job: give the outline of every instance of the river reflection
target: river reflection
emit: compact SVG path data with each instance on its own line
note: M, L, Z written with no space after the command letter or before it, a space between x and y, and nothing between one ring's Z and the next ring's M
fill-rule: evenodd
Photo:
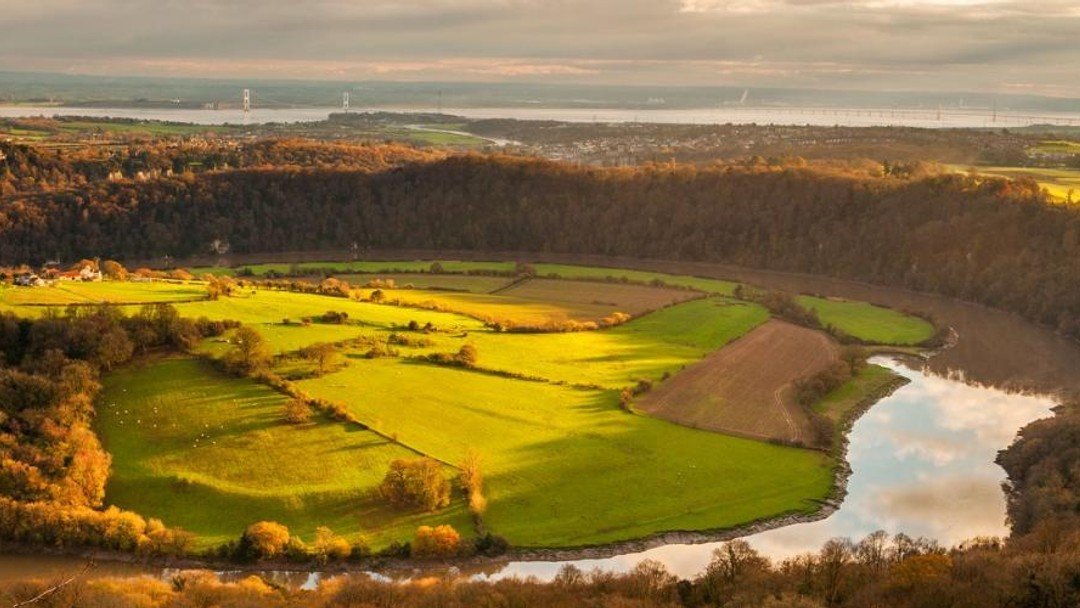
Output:
M875 405L855 423L850 436L848 459L853 469L846 498L839 510L825 520L790 526L750 536L745 539L763 553L777 560L817 549L832 537L849 537L856 540L876 530L933 538L947 547L977 536L999 536L1007 534L1004 500L1001 487L1005 472L993 463L997 452L1011 443L1018 429L1035 419L1049 415L1054 404L1051 398L1011 394L995 389L978 387L910 368L898 361L879 359L873 362L886 366L909 379L910 383ZM562 562L513 562L493 577L520 576L552 577L563 565L572 564L583 569L626 570L645 559L658 560L679 576L690 577L702 571L719 542L694 545L669 545L638 553L603 559Z
M836 512L824 520L781 528L745 538L757 549L775 560L818 549L828 538L848 537L856 540L876 530L932 538L949 547L976 536L1006 535L1004 499L1001 488L1005 473L993 462L998 451L1011 443L1018 429L1033 420L1049 415L1055 402L1050 397L1023 395L963 383L958 379L911 367L898 360L880 358L873 361L909 378L911 382L875 405L855 423L850 434L848 458L853 470L844 502ZM585 570L626 571L646 558L659 561L680 577L691 577L703 570L718 542L693 545L668 545L642 552L602 559L544 562L512 562L502 567L493 563L482 571L466 572L481 578L527 577L549 579L568 563ZM0 582L8 566L20 569L23 576L44 575L78 563L60 558L0 557ZM286 585L312 587L322 578L318 573L260 573ZM137 567L103 567L96 574L134 574ZM142 570L142 572L168 576L176 571ZM433 573L420 570L409 574Z

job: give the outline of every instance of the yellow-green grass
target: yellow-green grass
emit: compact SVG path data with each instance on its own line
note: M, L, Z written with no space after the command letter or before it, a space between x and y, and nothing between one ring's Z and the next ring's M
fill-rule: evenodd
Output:
M667 273L567 264L537 263L533 265L539 277L547 277L551 275L569 279L592 279L646 283L659 279L671 285L686 287L708 293L731 295L737 283L728 281ZM241 268L249 268L258 276L272 270L285 275L296 270L332 269L340 273L427 273L435 260L389 261L347 261L308 262L293 264L260 264L241 266L236 268L218 267L199 267L188 269L198 276L205 274L236 274ZM515 270L515 262L437 260L447 273L466 273L471 271L500 272L507 273Z
M595 321L618 311L615 306L568 302L551 302L515 297L511 295L497 295L410 289L390 290L382 290L387 301L395 301L408 306L429 307L465 315L484 322L518 326L545 326L572 321ZM367 299L374 289L358 290Z
M854 409L864 405L867 398L879 396L886 388L895 384L900 376L888 368L877 365L866 365L857 375L840 387L830 393L813 406L814 411L820 413L834 422L840 422Z
M768 320L768 313L760 306L716 298L686 302L642 317L620 326L599 331L522 334L485 332L470 332L467 338L436 337L436 350L454 351L467 341L475 346L479 356L478 365L486 369L518 373L551 381L616 389L634 384L638 379L659 380L665 372L675 373Z
M456 291L476 293L490 293L506 286L514 280L509 277L477 275L415 273L391 273L349 274L337 275L337 278L348 281L352 285L362 287L376 280L383 281L392 280L397 288L404 288L410 286L414 288Z
M594 279L620 281L624 279L630 282L651 282L658 279L670 285L685 287L708 293L731 295L738 284L734 282L683 275L612 268L557 264L538 263L534 265L538 276L556 275L562 278L573 279Z
M140 304L145 303L190 301L204 298L208 295L204 284L193 282L137 282L111 281L93 282L59 281L51 285L40 287L0 287L0 303L12 306L87 304Z
M975 171L980 174L1015 179L1023 177L1028 177L1033 179L1050 194L1051 198L1058 202L1065 202L1071 199L1075 203L1080 201L1080 169L1028 167L954 167L958 170L967 171Z
M107 489L107 502L194 532L201 548L238 538L246 526L258 520L277 520L310 542L317 526L326 525L351 539L363 538L375 548L410 539L417 526L450 523L464 535L472 534L469 516L458 500L450 509L434 514L391 510L372 494L394 458L413 458L417 454L358 426L321 419L300 427L282 423L281 412L285 397L251 380L226 377L199 360L170 358L107 375L95 425L114 461Z
M933 337L935 330L932 324L920 318L904 314L897 311L860 302L804 296L799 296L798 300L800 304L817 312L819 318L823 324L834 327L844 333L863 341L876 344L907 346L917 345Z
M406 325L413 319L422 324L429 322L443 329L481 329L483 324L474 319L450 313L368 303L344 298L270 290L257 290L253 295L247 294L231 297L222 297L215 301L205 301L177 304L177 308L183 316L196 317L205 316L212 319L230 319L252 324L279 323L286 319L294 321L323 314L329 311L347 312L351 320L370 326L389 328Z
M381 359L355 363L339 372L298 383L304 391L345 404L357 417L382 431L396 433L403 443L443 460L456 463L470 447L483 456L489 506L484 520L488 528L519 546L577 546L637 538L661 531L724 528L783 513L813 511L832 485L831 464L826 455L681 427L620 410L616 391L583 390L395 359Z

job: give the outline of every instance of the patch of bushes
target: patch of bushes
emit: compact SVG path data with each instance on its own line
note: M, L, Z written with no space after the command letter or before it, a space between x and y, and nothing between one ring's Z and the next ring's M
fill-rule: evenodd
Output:
M320 322L328 324L338 324L338 325L347 323L349 316L347 312L340 311L328 311L319 317Z
M765 307L775 316L795 324L814 329L824 329L816 311L803 306L790 294L785 292L773 291L760 296L756 301ZM741 289L739 295L743 295Z
M446 558L458 555L461 549L461 541L459 533L451 526L443 524L435 527L427 526L420 526L417 530L414 538L410 546L410 555L415 558Z
M469 344L465 344L455 353L432 353L423 358L424 360L441 365L453 366L467 368L475 368L478 361L478 352L474 345Z
M397 459L392 462L378 490L380 496L396 509L420 509L426 511L435 511L450 505L451 486L444 476L441 463L431 458L424 457L413 459Z
M296 425L305 424L311 421L312 415L312 410L308 403L301 399L297 398L292 398L287 401L283 407L283 419L286 423Z

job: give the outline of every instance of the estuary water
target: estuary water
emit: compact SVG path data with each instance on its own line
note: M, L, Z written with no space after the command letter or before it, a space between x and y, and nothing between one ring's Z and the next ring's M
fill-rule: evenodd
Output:
M475 119L500 118L524 120L547 120L567 122L693 124L761 124L865 127L874 126L895 126L929 128L1014 128L1040 124L1080 126L1080 113L1009 111L973 108L935 109L723 106L711 108L685 109L564 108L531 107L447 108L423 107L377 107L353 108L354 112L440 113ZM0 106L0 117L66 116L117 117L214 125L231 124L290 123L322 121L339 108L292 108L282 109L254 108L246 114L239 109L135 108L91 108L52 106Z

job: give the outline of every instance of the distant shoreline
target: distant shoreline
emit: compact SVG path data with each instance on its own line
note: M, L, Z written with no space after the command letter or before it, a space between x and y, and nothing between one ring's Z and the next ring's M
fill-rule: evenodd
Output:
M733 124L765 124L792 126L894 127L903 128L955 129L1018 128L1040 125L1080 127L1080 112L1014 111L994 111L988 108L913 108L798 106L756 106L722 105L701 108L550 106L435 107L422 105L365 107L357 102L350 112L358 114L376 112L403 114L438 114L474 120L491 119L613 124L630 123L684 125ZM0 118L14 118L58 115L69 116L125 118L210 125L316 122L343 110L338 106L255 107L246 115L239 107L212 109L155 102L147 105L64 105L43 103L37 104L0 104Z

